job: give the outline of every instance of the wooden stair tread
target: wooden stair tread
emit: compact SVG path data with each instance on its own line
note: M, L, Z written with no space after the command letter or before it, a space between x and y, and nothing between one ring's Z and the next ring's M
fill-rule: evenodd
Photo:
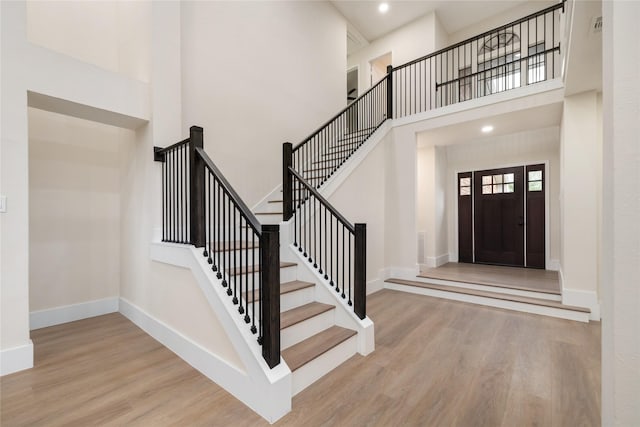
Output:
M315 286L313 283L296 280L288 282L280 284L280 295L282 295L299 290ZM247 299L247 303L253 303L259 295L259 289L251 292Z
M335 308L333 305L316 302L312 302L281 313L281 330L291 326Z
M283 215L283 212L257 212L253 215Z
M502 300L542 306L586 313L590 313L590 309L581 307L565 305L557 301L501 293L495 292L484 291L459 287L435 284L421 282L401 279L389 278L386 282L399 284L403 285L420 287L430 289L469 295Z
M282 351L282 356L292 372L309 362L318 357L355 335L356 331L337 326L333 326L309 338Z
M266 203L283 203L283 200L270 200Z
M251 266L246 266L230 269L228 274L231 276L234 276L238 274L255 273L260 271L260 265L255 265ZM280 268L286 268L298 265L292 262L280 262Z

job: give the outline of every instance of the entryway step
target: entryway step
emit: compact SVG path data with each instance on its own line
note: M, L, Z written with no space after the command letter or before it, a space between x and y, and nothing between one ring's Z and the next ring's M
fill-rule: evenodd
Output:
M332 349L353 336L356 335L356 331L338 326L333 326L283 351L282 356L292 372L293 372Z
M290 327L306 320L335 308L333 305L316 302L312 302L281 313L281 330Z
M514 310L586 322L589 322L590 309L581 307L565 305L557 301L493 292L436 284L393 278L389 278L385 282L391 284L390 289L406 291L431 296L438 297ZM399 287L393 285L400 285Z

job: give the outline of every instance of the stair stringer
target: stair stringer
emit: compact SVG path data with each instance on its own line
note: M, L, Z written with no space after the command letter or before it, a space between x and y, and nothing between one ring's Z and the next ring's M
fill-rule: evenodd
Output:
M269 368L262 356L262 348L257 342L256 335L252 334L228 296L203 255L202 250L191 245L157 242L152 242L150 249L150 258L155 261L190 269L213 311L214 311L245 368L244 372L202 348L197 357L193 357L193 352L177 349L160 340L164 345L168 347L189 364L226 390L272 424L291 410L292 388L292 373L283 358L273 370Z
M327 181L322 184L318 190L323 197L327 198L332 194L346 181L349 176L366 158L389 133L393 127L393 120L388 119L370 136L365 141L338 169ZM282 186L281 184L276 187L256 204L252 208L253 212L269 210L268 201L282 199Z
M346 300L342 299L329 284L327 280L315 270L310 262L293 246L291 238L291 229L294 221L280 222L281 238L281 244L280 257L282 261L296 262L298 267L297 273L299 280L310 282L315 284L314 289L314 297L316 301L335 306L335 325L354 330L357 332L357 352L363 355L367 355L375 350L375 343L374 324L368 316L363 319L359 319L353 311L353 306L349 306Z

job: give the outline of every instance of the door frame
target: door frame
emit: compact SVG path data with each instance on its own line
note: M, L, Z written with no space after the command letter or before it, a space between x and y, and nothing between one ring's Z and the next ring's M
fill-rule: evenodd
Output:
M450 172L453 184L452 188L453 208L453 224L453 247L450 248L449 256L450 262L458 262L459 247L458 222L459 213L458 204L458 173L470 172L474 173L478 171L493 169L497 169L523 166L539 164L544 164L545 168L545 199L545 270L557 270L550 262L550 229L549 225L550 213L550 207L549 203L550 199L549 182L552 175L549 167L550 161L548 160L527 160L522 162L510 163L504 163L488 166L477 166L473 168L456 169ZM472 191L472 216L475 215L475 195ZM474 262L475 260L475 241L473 244ZM525 250L526 248L526 231L525 233ZM526 209L526 199L525 201L525 211Z

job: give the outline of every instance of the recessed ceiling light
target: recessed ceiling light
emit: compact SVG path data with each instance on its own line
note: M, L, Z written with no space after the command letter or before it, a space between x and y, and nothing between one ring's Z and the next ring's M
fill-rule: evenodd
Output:
M386 13L389 9L389 4L387 3L381 3L378 8L379 12L382 13Z
M491 132L494 128L494 127L490 125L486 125L481 128L481 130L483 133L487 133Z

